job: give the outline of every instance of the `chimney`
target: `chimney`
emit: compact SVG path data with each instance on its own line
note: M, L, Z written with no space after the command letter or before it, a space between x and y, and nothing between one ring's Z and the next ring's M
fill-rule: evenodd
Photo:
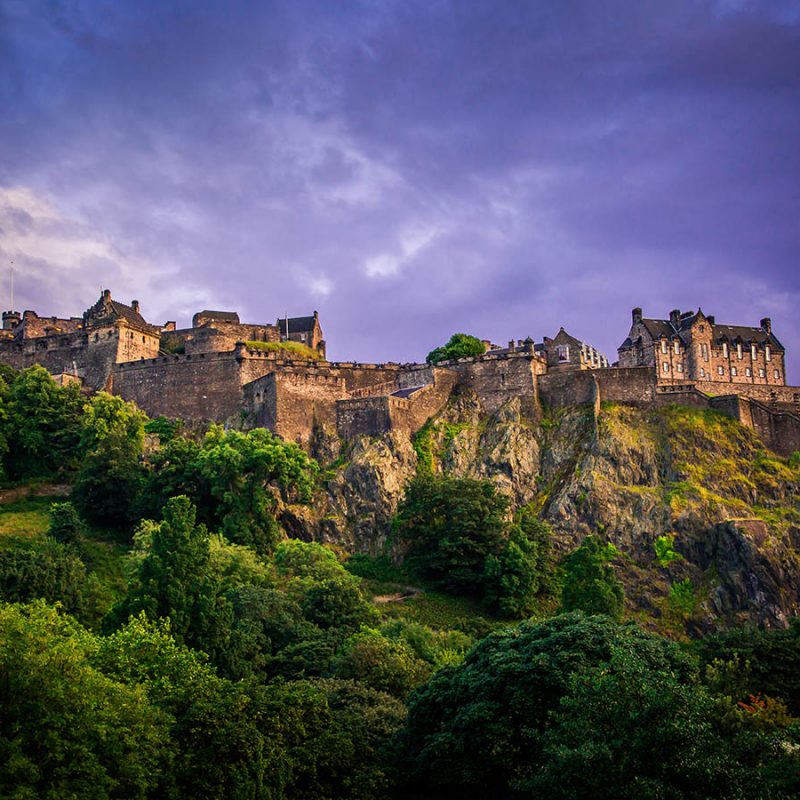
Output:
M707 321L711 326L715 325L715 316L713 315L709 315L705 317Z
M772 329L771 326L771 320L769 317L761 319L760 324L761 329L768 334L771 334Z
M111 291L108 289L104 289L102 293L102 299L105 301L110 301L111 299Z
M677 327L680 319L681 313L679 309L674 309L670 311L669 319L672 325Z
M641 322L642 318L642 309L638 307L633 309L632 310L632 320L633 324Z
M515 352L515 348L516 349L514 340L510 340L508 343L508 350L511 352Z
M131 307L134 312L138 314L140 311L139 301L135 299L131 301Z

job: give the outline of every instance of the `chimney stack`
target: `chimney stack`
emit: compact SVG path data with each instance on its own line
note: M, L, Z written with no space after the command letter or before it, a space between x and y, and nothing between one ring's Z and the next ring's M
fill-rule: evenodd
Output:
M679 322L681 313L679 309L674 309L670 311L670 321L676 328Z
M139 301L135 299L131 301L131 307L134 312L138 314L140 311Z
M635 324L641 322L642 318L642 309L638 307L633 309L632 310L632 322Z
M712 326L715 325L715 316L709 314L706 318L707 322Z
M760 328L768 334L771 334L771 319L767 317L760 320Z

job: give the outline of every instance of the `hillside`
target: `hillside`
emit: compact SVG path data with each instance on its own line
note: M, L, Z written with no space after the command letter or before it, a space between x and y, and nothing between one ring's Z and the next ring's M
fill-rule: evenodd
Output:
M628 614L664 631L693 634L747 622L783 628L797 611L800 594L800 459L783 459L766 450L751 430L722 414L676 406L647 411L605 403L597 416L587 407L566 408L534 420L523 413L518 399L509 400L495 415L485 416L475 395L462 391L411 440L398 434L372 439L363 438L347 446L333 437L318 437L317 450L324 464L313 507L286 506L281 519L290 534L372 554L393 551L389 524L407 481L420 469L453 476L489 479L512 497L515 508L530 504L553 526L555 549L563 555L575 548L586 534L597 533L619 548L615 568L626 587Z

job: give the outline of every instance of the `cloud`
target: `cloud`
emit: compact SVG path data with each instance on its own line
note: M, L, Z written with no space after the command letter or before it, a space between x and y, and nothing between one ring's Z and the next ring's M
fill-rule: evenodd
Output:
M234 308L253 322L319 309L331 356L367 360L419 358L458 329L496 340L553 334L561 324L612 355L627 331L631 306L643 305L653 316L700 305L721 320L751 325L768 315L790 352L790 374L800 381L800 327L793 310L800 300L800 194L800 17L794 0L678 1L656 6L619 0L557 3L358 2L346 4L307 0L186 4L173 0L111 4L0 0L0 185L25 188L27 195L3 202L0 258L23 252L28 283L20 276L19 291L31 307L77 314L91 302L102 280L118 295L139 297L148 316L185 322L204 306Z

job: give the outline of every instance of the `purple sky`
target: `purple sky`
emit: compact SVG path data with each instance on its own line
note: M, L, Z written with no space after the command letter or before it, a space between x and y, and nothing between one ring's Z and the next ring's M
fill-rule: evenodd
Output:
M495 340L554 335L560 325L615 357L636 304L652 317L699 306L722 322L756 325L766 315L789 352L790 380L800 377L800 1L704 2L463 0L227 2L152 0L0 0L0 298L8 306L8 261L16 262L16 306L50 314L80 314L106 285L119 300L138 298L149 321L188 323L192 312L206 307L235 310L252 323L319 309L331 359L417 360L458 330Z

